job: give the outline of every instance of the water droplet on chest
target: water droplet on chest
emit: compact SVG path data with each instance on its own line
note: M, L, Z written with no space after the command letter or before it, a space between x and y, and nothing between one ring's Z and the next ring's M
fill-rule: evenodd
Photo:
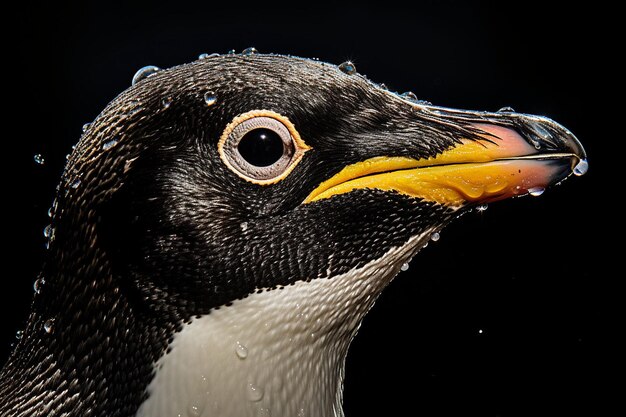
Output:
M249 400L253 402L257 402L261 400L263 398L264 392L262 388L253 384L254 383L249 383L247 389L247 396Z
M400 269L402 270L400 271L407 271L409 268L409 264L407 263L403 263Z
M236 342L235 352L238 358L243 359L247 358L248 355L248 351L247 347L242 344L238 341L239 342Z

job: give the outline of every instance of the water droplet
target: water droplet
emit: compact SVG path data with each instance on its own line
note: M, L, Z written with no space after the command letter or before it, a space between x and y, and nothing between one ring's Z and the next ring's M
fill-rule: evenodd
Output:
M71 156L71 154L69 153L65 155L66 162L67 160L68 162Z
M440 238L440 233L436 232L433 232L431 235L430 239L435 242L439 240Z
M132 83L130 84L134 85L140 81L148 77L153 75L159 71L160 71L160 68L155 66L147 66L140 68L135 74L132 79Z
M400 269L402 270L400 271L407 271L409 268L409 264L407 263L403 263Z
M234 49L232 49L227 52L229 55L234 55L236 54L236 50Z
M415 102L419 101L418 100L417 96L412 92L410 91L406 91L408 92L405 92L400 96L407 100Z
M81 182L81 180L79 179L77 179L73 181L70 186L72 187L70 188L76 189L80 186Z
M589 165L586 159L581 159L576 166L573 171L574 175L579 176L585 175L588 171Z
M259 52L258 51L255 47L250 47L248 48L247 48L242 51L242 55L248 56L253 55Z
M44 237L49 238L52 234L52 227L49 223L43 230L43 233Z
M248 383L248 399L253 402L257 402L261 400L263 398L264 392L262 388L257 386L252 383Z
M52 218L54 214L54 207L52 206L48 209L47 214L49 218Z
M35 290L35 294L39 294L40 293L43 286L46 282L45 278L38 278L35 281L34 285L33 283L33 290Z
M197 395L194 399L189 405L187 415L189 417L198 417L202 415L206 405L206 397L201 395Z
M55 319L49 319L45 321L43 327L45 332L49 334L51 334L52 333L54 329L54 325Z
M102 148L103 151L109 150L117 144L119 140L118 138L114 138L112 139L107 141L103 143Z
M479 329L478 332L479 334L483 334L483 330L481 329Z
M207 106L211 106L215 104L217 102L217 98L213 92L209 91L204 94L204 100Z
M530 140L532 141L535 148L535 149L540 150L541 150L541 145L538 141L534 141Z
M487 210L488 208L488 204L481 204L476 207L476 210L479 212L483 212Z
M346 61L338 66L339 70L349 75L352 75L356 73L356 68L354 64L350 61Z
M20 340L23 336L23 331L21 330L19 330L17 331L15 336L17 340Z
M202 60L207 59L212 56L216 55L218 54L211 54L205 53L201 53L198 57L198 59Z
M512 107L506 106L501 108L496 112L501 113L514 113L515 111Z
M87 132L88 128L89 129L91 125L91 123L84 123L82 127L82 131L83 133Z
M259 408L257 412L257 417L271 417L271 413L269 408Z
M384 89L382 90L387 90L387 91L389 90L387 85L385 83L381 83L380 85L379 83L379 88Z
M246 222L242 222L240 225L241 230L245 232L248 228L248 223Z
M36 163L40 165L42 165L46 162L45 161L44 157L40 154L35 154L33 158Z
M247 358L248 354L248 349L238 341L237 340L235 350L236 354L240 359L244 359Z
M545 188L541 187L532 187L528 189L529 194L534 197L537 197L543 194L545 190Z
M165 109L169 108L172 102L173 101L171 97L164 97L161 102L164 109L165 107Z

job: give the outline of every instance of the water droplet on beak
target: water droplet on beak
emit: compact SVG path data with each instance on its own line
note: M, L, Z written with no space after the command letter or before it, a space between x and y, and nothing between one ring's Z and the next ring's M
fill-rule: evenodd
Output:
M574 175L579 176L585 175L588 171L589 165L586 159L581 159L575 167L573 171Z

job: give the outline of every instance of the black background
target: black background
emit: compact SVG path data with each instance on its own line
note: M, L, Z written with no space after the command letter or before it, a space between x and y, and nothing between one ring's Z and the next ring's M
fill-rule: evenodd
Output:
M549 9L547 4L522 2L479 3L439 1L412 2L412 11L388 1L378 5L296 2L280 7L261 2L253 6L232 2L207 1L196 3L181 1L94 2L71 6L52 1L40 6L29 2L4 15L17 28L5 38L5 105L3 128L3 276L1 287L0 363L6 359L16 331L24 326L32 294L32 285L45 253L42 231L66 155L80 136L82 124L91 121L107 103L128 86L135 70L148 64L167 67L195 60L199 53L221 52L254 46L263 51L319 58L336 64L351 58L360 72L399 91L413 90L419 97L444 106L483 110L511 106L521 112L547 115L565 125L578 136L589 154L590 170L586 177L572 178L538 198L525 198L493 204L486 212L469 214L442 232L441 240L428 246L382 295L353 343L347 364L345 402L346 416L379 415L461 416L604 415L610 406L615 368L612 333L623 332L623 327L612 327L616 281L624 278L618 270L610 273L610 235L619 236L622 223L615 199L621 191L608 170L619 159L619 119L607 119L603 99L619 86L608 81L613 53L607 20L613 12L572 6ZM37 152L46 158L42 167L32 160Z

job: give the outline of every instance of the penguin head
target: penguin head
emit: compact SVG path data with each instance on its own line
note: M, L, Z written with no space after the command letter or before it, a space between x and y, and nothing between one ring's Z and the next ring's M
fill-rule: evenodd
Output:
M140 81L116 98L86 131L70 159L61 184L54 220L55 239L51 244L51 254L66 244L86 248L99 259L96 268L105 271L115 289L129 293L141 308L181 320L209 312L260 291L273 291L298 282L327 279L355 270L414 240L414 246L392 262L396 272L425 244L431 234L476 205L526 193L563 180L586 157L581 146L569 131L549 119L510 112L486 113L437 107L392 93L355 72L353 64L334 65L292 57L256 54L215 56L159 72ZM81 254L57 266L60 270L73 263L79 269Z

